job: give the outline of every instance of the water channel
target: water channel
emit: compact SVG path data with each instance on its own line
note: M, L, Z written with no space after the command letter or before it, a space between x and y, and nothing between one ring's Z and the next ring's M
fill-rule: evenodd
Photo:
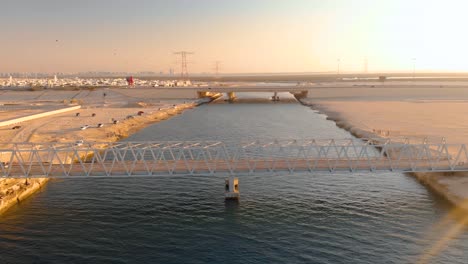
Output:
M396 173L296 173L292 174L247 176L240 178L241 200L237 203L224 203L224 176L170 177L127 179L102 179L56 180L51 182L39 193L15 207L0 218L0 263L255 263L413 263L441 237L458 219L449 219L448 224L440 229L433 228L452 209L450 205L434 195L412 177ZM266 139L351 138L350 134L338 128L323 116L289 98L274 104L266 99L268 95L256 94L252 95L240 95L240 100L232 104L222 101L199 107L167 121L153 125L126 139L130 141L149 140L228 140L232 141ZM431 263L465 263L468 258L468 234L463 232L450 240L449 247L433 258Z

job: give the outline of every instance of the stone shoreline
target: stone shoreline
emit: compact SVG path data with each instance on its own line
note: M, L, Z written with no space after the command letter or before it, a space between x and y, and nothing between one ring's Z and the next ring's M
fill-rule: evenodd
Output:
M16 204L20 203L41 189L50 179L44 178L39 178L37 179L9 179L1 181L0 182L1 185L0 190L3 191L3 196L0 197L0 215Z

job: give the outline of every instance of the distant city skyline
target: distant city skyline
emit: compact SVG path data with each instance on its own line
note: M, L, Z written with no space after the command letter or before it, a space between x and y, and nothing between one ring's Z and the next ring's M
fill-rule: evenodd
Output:
M265 0L218 1L214 0L163 0L111 1L107 0L57 1L53 0L33 1L7 0L1 4L3 12L0 22L4 27L0 36L1 47L0 52L0 72L60 72L71 73L93 71L126 72L169 72L172 68L175 75L180 72L179 59L172 53L182 50L194 52L190 57L188 67L189 73L211 73L215 61L223 61L218 70L222 73L338 72L438 72L468 72L468 53L464 52L468 44L468 38L463 34L468 18L465 13L468 3L457 0L436 1L370 0L332 0L328 1L308 0L275 1Z

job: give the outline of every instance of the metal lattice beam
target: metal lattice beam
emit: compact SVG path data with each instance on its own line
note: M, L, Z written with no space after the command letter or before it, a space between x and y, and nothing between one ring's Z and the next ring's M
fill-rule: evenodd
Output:
M333 140L313 139L311 140L283 140L242 142L234 143L215 141L179 142L175 141L159 142L134 142L88 143L78 146L71 143L13 143L3 145L0 150L0 177L8 178L29 177L54 177L58 178L71 177L152 176L163 175L237 175L263 173L283 173L324 171L328 172L347 171L351 172L362 171L440 172L453 171L468 171L468 152L464 144L428 143L393 142L389 140L375 139L358 140L354 139Z

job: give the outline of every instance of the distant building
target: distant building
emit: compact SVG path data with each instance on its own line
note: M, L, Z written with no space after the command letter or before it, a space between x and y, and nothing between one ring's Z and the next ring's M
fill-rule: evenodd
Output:
M130 76L126 78L127 83L129 86L133 86L134 84L134 80L132 76Z

